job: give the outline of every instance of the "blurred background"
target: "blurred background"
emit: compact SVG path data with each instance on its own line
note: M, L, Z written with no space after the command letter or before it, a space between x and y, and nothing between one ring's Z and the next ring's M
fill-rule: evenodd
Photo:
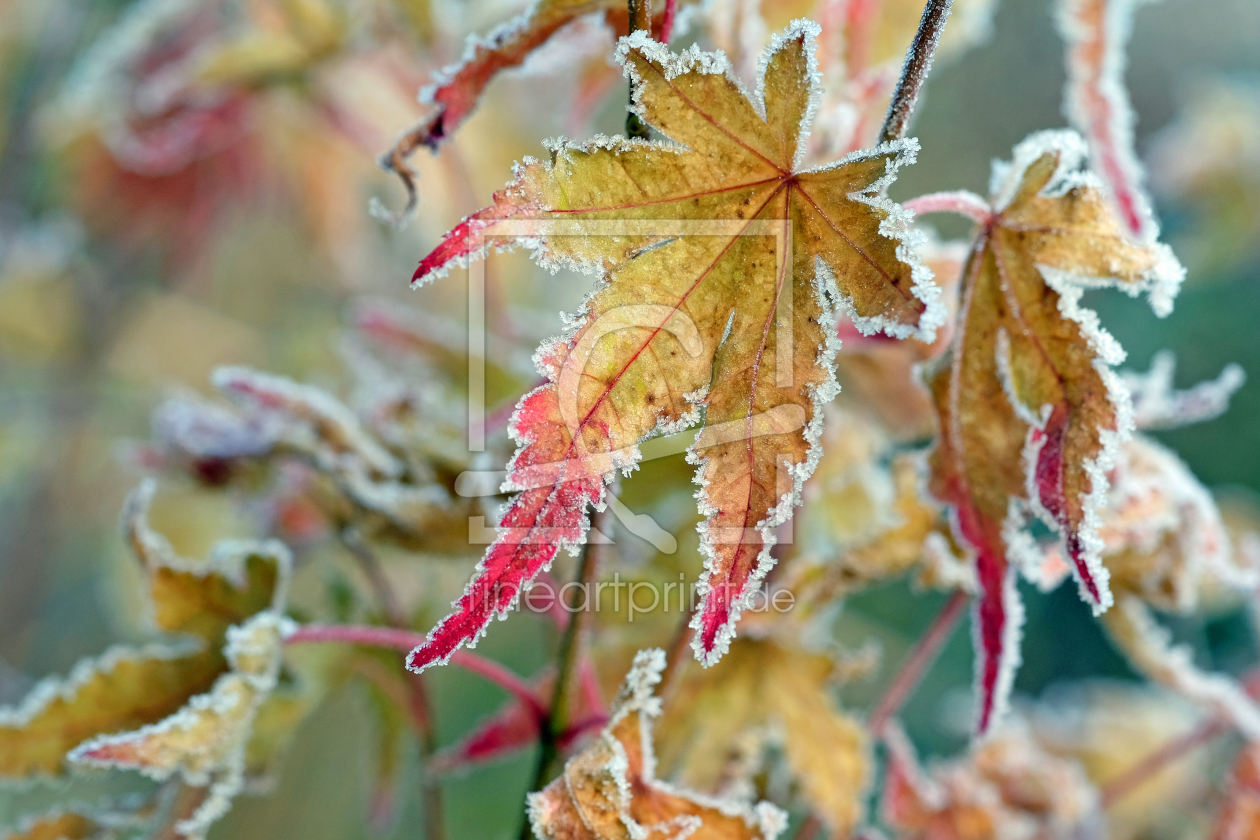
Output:
M417 259L508 179L512 161L540 152L543 137L620 133L626 89L606 64L612 38L557 45L492 83L480 108L436 154L418 153L420 202L416 222L400 231L371 218L369 200L400 208L401 187L374 163L399 132L427 113L414 96L436 70L458 59L467 33L485 32L519 12L524 3L422 0L241 0L234 2L0 0L0 705L17 701L44 675L62 673L112 642L144 639L128 557L115 525L123 498L138 480L125 441L147 438L153 406L174 392L210 393L209 372L221 364L245 364L345 393L350 383L338 346L349 307L364 296L411 305L462 327L467 314L463 275L414 293L406 287ZM1260 491L1260 129L1260 5L1252 0L1163 0L1137 12L1127 77L1138 118L1137 137L1167 237L1190 272L1173 315L1159 321L1142 301L1096 292L1089 301L1141 371L1162 347L1176 351L1178 385L1190 385L1237 361L1252 375L1223 418L1161 436L1208 486L1241 496ZM937 66L913 128L924 150L892 189L897 200L948 188L985 192L990 164L1033 130L1062 126L1063 50L1046 0L999 0L987 39ZM216 837L363 837L374 757L369 701L350 683L307 721L271 798L244 798L212 832ZM1049 595L1026 591L1029 619L1017 691L1035 697L1062 680L1096 676L1132 678L1070 586ZM524 349L561 327L556 312L576 308L589 279L546 274L517 252L491 258L489 292L513 318L499 327ZM512 836L532 761L527 754L446 781L450 837ZM255 509L190 483L161 488L152 520L182 554L199 558L220 537L259 534ZM959 632L905 714L912 735L932 753L957 749L967 737L971 669L969 635ZM894 663L930 621L940 598L891 583L850 598L835 632L855 650L874 638ZM1237 672L1256 660L1245 617L1236 613L1171 624L1207 667ZM449 742L500 703L501 694L464 673L433 674L441 739ZM527 675L547 659L547 627L521 619L521 633L490 635L481 649ZM431 591L435 611L457 594L471 567L468 558L424 570L389 557L391 574ZM203 96L164 102L165 71L194 50L204 50ZM336 546L303 557L295 597L353 569ZM403 793L398 818L385 836L416 836L419 804ZM527 374L492 384L491 405L514 398L530 384ZM882 678L845 687L844 700L863 704L878 694ZM0 790L0 821L34 795ZM691 579L699 567L692 537L675 560ZM404 756L398 789L413 791L416 757ZM680 455L653 469L685 475ZM946 238L967 235L961 224L940 226Z

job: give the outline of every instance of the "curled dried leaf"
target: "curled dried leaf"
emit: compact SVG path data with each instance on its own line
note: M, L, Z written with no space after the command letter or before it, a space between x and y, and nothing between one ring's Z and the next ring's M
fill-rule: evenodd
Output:
M1146 290L1157 313L1166 314L1184 273L1165 245L1131 243L1113 216L1096 179L1082 169L1087 153L1081 138L1069 132L1046 132L1029 137L1015 149L1013 162L995 165L990 206L965 270L954 346L929 377L940 425L940 439L931 459L931 492L953 508L959 538L975 552L981 596L978 603L979 731L984 732L1002 710L1016 661L1021 610L1008 559L1034 552L1026 527L1029 516L1037 516L1061 535L1083 598L1100 612L1112 603L1097 530L1116 448L1133 430L1127 393L1110 367L1123 360L1123 350L1079 301L1085 289L1111 285L1134 295Z
M794 784L809 807L836 836L847 836L860 820L870 774L869 740L863 725L840 710L830 692L839 666L832 657L781 645L769 640L739 639L733 644L721 667L700 671L692 668L674 693L659 724L657 740L661 772L695 789L723 793L740 789L739 766L745 753L751 751L755 760L766 746L781 747Z
M652 695L665 663L662 650L640 651L612 708L610 721L596 742L569 760L561 776L540 792L529 794L527 801L530 823L538 840L622 840L684 836L701 840L773 840L786 826L786 814L768 802L751 803L709 797L657 780L651 728L661 712L659 699Z
M1040 747L1021 723L1010 720L967 756L936 767L926 774L920 766L912 745L898 727L889 727L887 738L889 757L882 807L885 820L907 840L1008 840L1015 837L1031 840L1079 840L1083 838L1104 838L1106 834L1097 790L1076 762L1049 754Z

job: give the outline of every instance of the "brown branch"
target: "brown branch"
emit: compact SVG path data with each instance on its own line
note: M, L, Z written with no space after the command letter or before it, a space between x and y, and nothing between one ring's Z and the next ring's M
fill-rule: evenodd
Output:
M418 206L417 171L411 166L409 159L422 145L436 150L437 142L441 135L436 133L441 123L444 108L423 119L401 134L390 148L377 159L378 166L384 171L396 174L402 183L406 194L406 203L399 212L390 211L378 200L373 198L369 206L370 215L379 220L387 223L396 229L401 229L412 219Z
M901 76L894 91L890 105L879 139L881 143L900 139L905 136L918 96L930 71L934 53L952 5L952 0L928 0L917 32L907 53Z
M900 709L912 694L920 681L938 657L944 645L951 637L959 620L970 600L970 595L962 590L956 590L949 598L919 641L878 703L869 720L869 728L873 736L880 737L886 724Z
M651 21L652 17L651 0L627 0L628 16L628 32L632 34L637 31L644 31L651 32ZM626 133L629 138L647 139L649 135L649 128L635 112L631 111L626 116ZM631 82L631 97L633 97L633 82Z
M588 599L584 599L583 610L570 612L570 619L564 631L557 657L557 673L550 706L540 731L540 750L530 791L540 791L554 775L554 767L560 756L560 746L569 728L570 703L574 681L578 674L583 631L587 623ZM591 533L580 557L576 580L588 593L596 575L601 547L590 542ZM592 530L607 536L611 531L613 507L609 504L595 516ZM521 828L520 837L525 840L531 837L531 828L527 818ZM615 485L608 492L617 491Z

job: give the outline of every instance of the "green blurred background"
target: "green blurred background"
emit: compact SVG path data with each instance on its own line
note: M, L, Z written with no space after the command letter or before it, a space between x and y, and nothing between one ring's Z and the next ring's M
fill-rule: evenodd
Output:
M371 4L356 4L343 53L278 85L255 115L243 160L156 184L112 170L92 137L59 135L53 110L79 57L126 10L123 2L0 0L0 704L15 702L44 675L62 673L111 642L142 639L116 528L118 509L137 477L120 464L117 442L146 436L151 408L175 387L208 393L207 375L216 364L243 363L340 390L347 382L335 346L347 303L363 294L398 299L463 322L462 280L445 289L406 290L413 263L450 226L506 181L511 161L540 151L540 139L569 132L571 86L565 72L504 77L438 157L423 153L419 222L397 233L367 217L368 198L399 202L398 186L372 164L394 133L424 113L412 95L431 71L458 56L463 31L483 31L516 11L521 3L448 4L432 11L451 17L434 31ZM1094 293L1089 301L1129 353L1128 366L1141 370L1162 347L1177 352L1179 386L1214 376L1231 361L1260 378L1260 4L1251 0L1165 0L1138 10L1128 71L1140 153L1151 159L1156 199L1167 237L1191 270L1173 316L1159 321L1144 304L1113 293ZM989 41L936 68L914 127L924 151L893 188L894 199L950 188L985 192L990 164L1033 130L1062 126L1063 54L1048 1L1001 0ZM272 797L241 799L213 836L318 839L365 837L373 728L364 693L353 685L331 698L305 725ZM1133 678L1069 586L1047 596L1025 591L1029 617L1016 691L1036 695L1055 682L1086 677ZM1243 386L1227 415L1196 427L1160 434L1206 484L1260 492L1260 382ZM886 664L872 679L844 688L846 702L869 703L942 600L892 583L850 599L836 633L855 649L871 638L882 643ZM450 837L513 837L533 757L525 755L447 781ZM964 743L972 662L968 633L959 631L904 714L913 737L929 751L951 751ZM254 525L228 499L189 487L166 488L154 518L183 553L199 557L217 537L250 534ZM1171 625L1209 667L1237 672L1256 660L1251 631L1240 612ZM502 701L502 695L474 677L448 669L432 673L442 740L449 743ZM517 254L494 258L493 267L540 316L536 338L555 328L543 318L579 302L587 281L545 276ZM544 663L554 639L544 622L521 616L515 633L492 633L478 650L528 674ZM410 755L399 783L401 814L387 836L417 836L416 756ZM620 131L620 87L602 101L585 130ZM314 100L353 111L361 126L340 133L321 121ZM0 820L56 790L0 791ZM1241 122L1241 141L1211 145L1226 120ZM467 567L443 570L442 579L457 592ZM692 576L700 564L693 552L678 562ZM945 236L965 236L965 224L941 225Z

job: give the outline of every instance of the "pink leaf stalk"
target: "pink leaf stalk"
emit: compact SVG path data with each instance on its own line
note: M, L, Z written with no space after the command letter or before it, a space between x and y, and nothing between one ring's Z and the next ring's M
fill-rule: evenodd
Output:
M1135 119L1124 82L1125 46L1130 35L1133 10L1139 0L1061 0L1058 19L1060 31L1067 44L1067 82L1064 101L1065 116L1088 140L1093 165L1108 187L1120 219L1130 236L1141 242L1155 241L1159 233L1150 202L1141 185L1143 172L1134 152L1133 128Z
M992 217L992 209L987 201L978 195L964 190L928 194L909 200L903 204L904 208L917 214L940 213L952 213L964 216L980 224L988 224Z
M410 651L424 642L425 637L417 632L387 627L307 624L285 638L287 644L318 642L332 642L394 648L399 650ZM502 665L467 651L458 651L448 659L451 663L477 674L498 685L541 716L547 714L532 687L521 678Z

